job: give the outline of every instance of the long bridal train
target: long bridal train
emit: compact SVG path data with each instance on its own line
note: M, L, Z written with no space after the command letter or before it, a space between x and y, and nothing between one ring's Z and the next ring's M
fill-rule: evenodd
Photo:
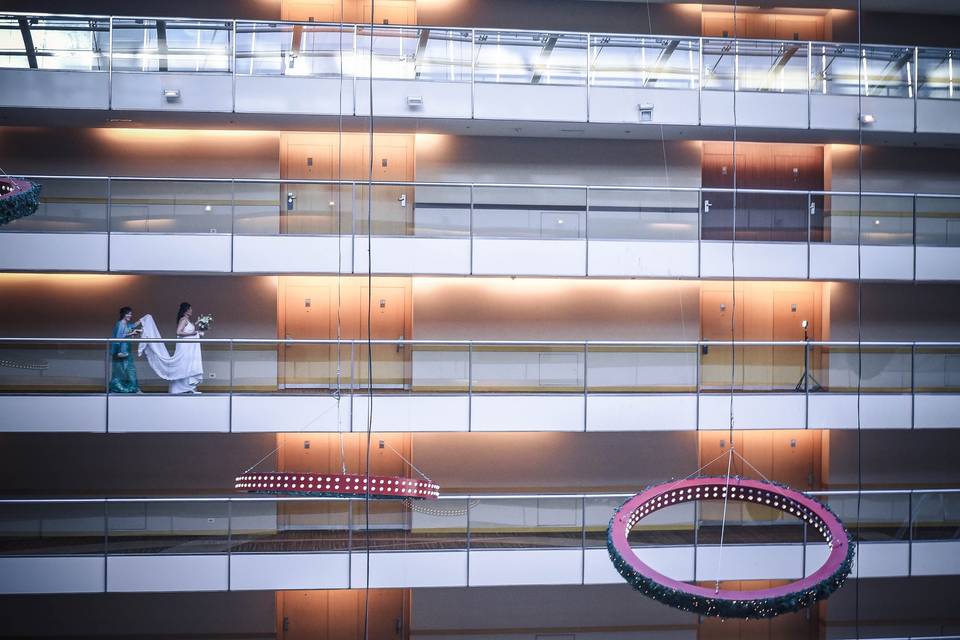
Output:
M169 390L170 394L199 393L196 388L203 378L203 372L200 343L198 335L187 339L197 342L178 342L172 356L167 350L166 346L160 342L140 342L137 355L146 355L147 361L158 377L170 381ZM143 330L142 339L162 339L153 317L148 314L139 320ZM187 326L192 331L192 324Z

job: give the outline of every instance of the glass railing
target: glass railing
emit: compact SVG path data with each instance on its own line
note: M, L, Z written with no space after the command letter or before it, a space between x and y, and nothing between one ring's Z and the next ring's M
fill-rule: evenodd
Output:
M626 35L590 35L590 85L600 87L629 87L697 90L699 86L700 52L699 38L660 36Z
M521 494L513 495L444 495L437 501L371 501L368 512L364 499L293 497L268 497L0 500L0 556L201 555L259 553L344 553L352 551L463 551L541 549L591 550L606 547L606 533L612 513L628 498L627 494ZM664 508L630 531L633 547L690 547L718 545L724 520L723 545L823 545L822 537L798 519L759 505L729 504L725 515L723 502L710 500ZM960 532L960 489L920 489L910 490L812 491L808 494L827 504L842 520L853 538L862 543L956 541Z
M955 49L864 44L634 34L626 35L390 25L207 20L144 17L58 16L7 13L0 16L0 68L21 68L190 73L233 73L252 76L339 77L471 83L684 89L864 96L873 97L955 99L960 96L954 69Z
M367 392L371 365L374 392L392 394L648 394L733 392L742 393L879 394L960 393L960 343L913 343L747 342L709 341L690 342L518 341L345 340L279 340L205 339L201 342L204 367L203 389L209 393L294 393ZM128 342L133 352L141 342L162 342L171 354L181 340L137 340L66 338L6 338L0 341L0 393L32 394L106 393L114 372L113 344ZM167 382L157 377L144 359L134 358L141 391L166 393Z
M737 189L471 183L442 183L251 179L120 178L51 176L30 176L43 185L38 212L2 226L0 233L19 232L75 233L82 232L189 234L360 236L489 239L676 242L721 241L850 245L960 247L960 195L911 193L845 192Z
M0 19L0 68L108 72L110 65L110 17L3 15Z
M233 21L220 21L177 19L130 18L112 18L112 72L230 73L233 68L232 34Z

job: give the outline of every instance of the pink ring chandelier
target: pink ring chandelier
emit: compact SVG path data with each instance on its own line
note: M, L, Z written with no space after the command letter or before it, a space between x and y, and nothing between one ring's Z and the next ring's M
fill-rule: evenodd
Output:
M680 609L708 616L731 618L767 618L808 607L814 602L827 597L841 586L850 573L854 554L854 547L840 519L822 503L794 489L769 482L741 478L701 477L651 486L629 499L615 512L608 529L608 549L615 568L633 587L651 598ZM731 590L698 586L668 578L640 560L629 545L628 534L643 518L665 507L700 500L722 500L726 498L747 503L760 504L792 515L822 534L829 548L829 555L824 565L807 577L773 588L745 591Z
M359 474L345 474L290 472L259 472L240 475L235 479L235 488L239 491L277 495L292 495L338 497L367 497L368 476ZM431 482L401 477L387 476L369 476L369 496L379 498L438 499L440 486Z

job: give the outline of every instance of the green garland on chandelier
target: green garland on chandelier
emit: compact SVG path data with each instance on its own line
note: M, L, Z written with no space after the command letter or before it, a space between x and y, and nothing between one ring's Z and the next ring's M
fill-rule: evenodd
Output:
M40 202L41 185L30 181L12 178L0 178L0 225L9 223L17 219L26 217L36 212Z
M828 597L842 586L852 570L856 545L845 528L848 540L845 557L833 573L813 587L804 591L790 593L783 596L751 600L732 600L719 598L699 597L657 582L635 570L621 555L615 547L613 536L613 524L621 510L632 497L614 511L607 537L607 549L615 568L633 588L654 600L680 610L711 617L749 619L770 618L804 609L818 601ZM767 480L767 484L789 489L789 485ZM821 503L822 507L832 515L837 516L828 505ZM651 485L639 493L656 486ZM734 481L741 478L733 476Z

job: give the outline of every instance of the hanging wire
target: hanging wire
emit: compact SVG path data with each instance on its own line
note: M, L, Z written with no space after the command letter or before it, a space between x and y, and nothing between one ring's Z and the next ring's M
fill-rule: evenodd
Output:
M339 192L336 197L337 205L337 239L338 261L337 284L336 333L337 366L336 371L336 383L337 431L342 474L347 474L342 427L342 414L340 410L342 397L342 322L341 318L342 296L342 278L343 258L342 245L343 173L343 43L344 17L344 0L340 0L340 24L338 32L339 43L338 48L339 76L338 93L338 137L337 188Z
M365 550L365 587L363 633L364 640L369 640L370 560L370 495L371 486L370 477L373 406L372 310L372 218L374 147L374 106L373 71L375 0L371 0L370 5L369 57L368 94L369 98L368 155L367 201L367 386L366 462L365 469L366 480L364 502L366 541Z
M856 528L858 543L861 538L861 513L863 484L862 479L862 427L861 423L862 379L863 375L862 358L863 323L862 319L863 299L862 247L863 163L863 127L862 96L864 84L863 65L860 60L863 56L861 0L857 0L857 20L858 48L857 52L858 84L857 92L858 100L858 185L857 248L858 268L857 291L857 343L858 347L857 394L857 504L856 512L857 520ZM860 621L860 585L858 564L855 589L855 630L856 638L861 638Z
M734 396L736 377L736 313L737 307L735 247L736 243L737 220L737 74L739 69L738 60L739 51L736 45L738 35L737 0L733 1L733 36L735 45L734 54L732 105L733 126L732 131L732 175L733 187L732 191L731 262L731 318L730 322L731 342L731 370L729 412L729 455L725 485L715 585L715 593L719 592L726 518L730 493L729 488L732 470L732 463L735 450L734 435Z

